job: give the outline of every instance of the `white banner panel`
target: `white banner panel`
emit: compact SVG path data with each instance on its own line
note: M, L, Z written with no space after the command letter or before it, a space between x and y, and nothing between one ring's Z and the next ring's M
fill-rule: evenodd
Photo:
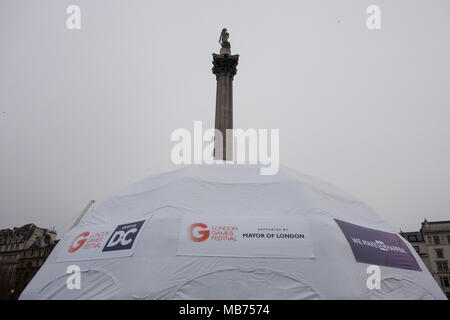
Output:
M138 221L121 224L95 225L75 228L65 235L58 246L60 251L56 262L87 260L112 258L130 256L133 254L136 241L146 221L145 219Z
M298 258L314 258L314 252L307 219L303 217L253 217L231 216L223 217L187 214L182 217L179 232L178 255L201 256L257 257Z

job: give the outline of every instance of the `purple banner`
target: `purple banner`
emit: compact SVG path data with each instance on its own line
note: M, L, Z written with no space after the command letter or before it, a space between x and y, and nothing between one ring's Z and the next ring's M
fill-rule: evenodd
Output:
M415 258L404 242L397 234L385 232L360 226L336 219L335 220L342 231L351 247L356 261L364 263L391 267L398 268L421 271L421 270Z

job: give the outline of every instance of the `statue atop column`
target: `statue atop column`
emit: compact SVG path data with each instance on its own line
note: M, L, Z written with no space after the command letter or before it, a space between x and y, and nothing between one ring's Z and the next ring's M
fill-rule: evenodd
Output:
M230 49L231 47L229 40L228 42L229 34L226 28L223 28L219 39L219 43L221 44L222 48L226 48Z
M223 28L219 39L219 43L221 44L221 48L220 53L222 55L231 55L231 46L229 40L228 42L229 37L229 33L228 33L226 28Z

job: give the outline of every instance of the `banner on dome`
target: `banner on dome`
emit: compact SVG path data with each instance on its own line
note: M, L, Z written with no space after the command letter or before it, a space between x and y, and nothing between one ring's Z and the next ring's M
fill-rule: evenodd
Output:
M134 252L135 245L146 221L141 219L140 221L130 222L122 224L115 224L95 225L75 228L65 235L58 246L60 250L57 262L86 260L111 258L131 256Z
M356 261L364 263L384 266L398 268L421 271L421 269L412 253L409 249L404 241L396 234L372 229L349 223L341 220L334 219L342 231L348 242L353 252Z
M178 255L199 256L257 257L292 258L314 258L314 253L308 220L303 217L255 217L229 216L223 217L186 214L182 217L179 232Z

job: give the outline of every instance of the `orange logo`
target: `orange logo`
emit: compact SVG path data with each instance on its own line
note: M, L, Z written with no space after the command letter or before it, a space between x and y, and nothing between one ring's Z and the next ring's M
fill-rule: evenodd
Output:
M72 253L76 251L81 248L86 241L90 233L88 232L84 232L80 234L72 241L72 242L68 250L69 253ZM79 241L79 238L83 238L81 239ZM73 245L76 243L76 246ZM78 239L78 243L77 241Z
M190 239L195 242L200 242L204 241L209 237L210 233L211 232L207 229L208 227L206 224L202 223L193 223L189 228ZM194 228L195 230L201 236L194 234ZM197 229L201 229L202 230L197 230Z

